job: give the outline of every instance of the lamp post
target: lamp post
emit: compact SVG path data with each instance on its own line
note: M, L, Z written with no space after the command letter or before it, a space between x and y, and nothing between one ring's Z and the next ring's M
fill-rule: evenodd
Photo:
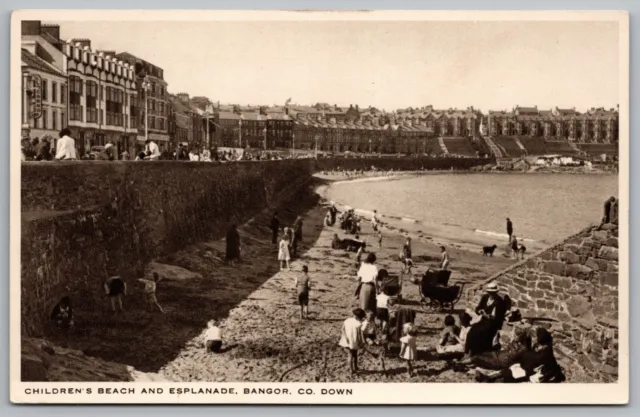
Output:
M264 149L266 152L267 148L267 130L266 125L264 129L263 128L264 140Z
M317 133L314 138L315 140L315 159L318 159L318 142L319 136Z
M148 139L148 92L150 88L150 83L147 76L145 76L142 85L144 91L145 109L145 143Z
M296 134L292 133L292 158L294 157L295 151L295 135Z

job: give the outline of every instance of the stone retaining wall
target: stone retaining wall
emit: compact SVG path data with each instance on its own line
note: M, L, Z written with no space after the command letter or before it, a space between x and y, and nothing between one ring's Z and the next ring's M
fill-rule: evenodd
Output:
M232 222L242 223L263 209L274 206L309 182L312 167L309 160L214 165L210 163L176 162L155 162L151 163L115 162L22 163L21 307L22 333L31 337L45 334L50 312L63 295L72 295L75 300L82 299L84 305L90 305L93 298L99 296L106 276L117 275L132 278L140 274L142 267L153 258L173 252L191 243L223 236Z
M350 170L369 170L373 166L380 170L397 170L401 171L406 170L468 170L474 167L495 163L495 160L490 158L439 158L423 157L413 158L382 157L378 158L335 158L319 159L314 161L315 171Z
M529 259L522 261L492 277L471 289L469 296L473 303L477 303L485 285L493 281L498 284L503 294L508 294L524 317L534 318L534 324L540 324L552 330L556 352L560 360L571 366L579 366L593 382L615 382L618 375L618 226L614 222L586 228L579 233Z

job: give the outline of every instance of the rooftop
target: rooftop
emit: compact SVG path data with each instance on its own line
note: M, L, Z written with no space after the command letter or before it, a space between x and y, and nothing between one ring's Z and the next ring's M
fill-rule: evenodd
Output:
M64 74L55 67L47 62L43 59L33 54L25 49L21 49L21 56L22 62L28 66L37 70L64 77Z

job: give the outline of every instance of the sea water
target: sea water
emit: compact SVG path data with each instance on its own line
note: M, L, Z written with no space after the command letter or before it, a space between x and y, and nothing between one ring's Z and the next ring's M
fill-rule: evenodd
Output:
M554 243L602 219L604 201L611 196L618 196L618 176L610 174L596 175L554 174L476 173L454 174L438 174L388 180L345 182L335 183L328 191L327 197L336 202L360 209L363 215L376 210L384 217L397 220L401 224L421 224L426 233L431 232L443 237L459 237L463 240L478 242L506 239L506 217L512 220L515 234L519 240L533 242L541 246Z

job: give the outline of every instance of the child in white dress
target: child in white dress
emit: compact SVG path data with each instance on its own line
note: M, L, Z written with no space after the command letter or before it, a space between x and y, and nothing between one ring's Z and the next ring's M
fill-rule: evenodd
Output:
M289 238L286 232L279 244L278 260L280 263L280 270L282 271L285 267L290 270L291 269L289 263L290 259L289 244Z
M410 377L413 376L413 362L417 356L417 344L416 333L415 329L411 323L407 323L403 328L404 336L400 340L401 343L400 358L407 361L407 366L408 372Z

